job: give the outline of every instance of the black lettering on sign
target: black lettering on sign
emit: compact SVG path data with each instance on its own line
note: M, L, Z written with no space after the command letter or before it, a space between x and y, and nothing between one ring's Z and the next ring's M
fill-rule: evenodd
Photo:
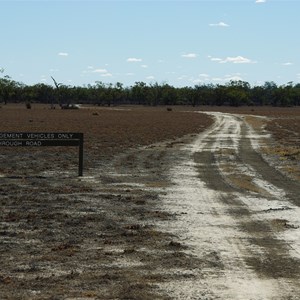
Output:
M62 134L58 134L58 138L61 139L72 139L73 138L73 134L71 133L60 133Z
M10 139L22 139L23 137L23 133L0 133L0 140L5 139L5 140Z
M7 147L30 147L53 146L79 146L79 176L83 176L83 133L54 133L32 132L0 132L0 146Z
M55 134L51 133L27 133L26 136L27 139L53 139L55 138Z
M42 145L42 141L33 141L29 140L31 141L25 141L25 146L41 146Z
M0 132L0 140L49 140L53 140L57 139L62 140L68 140L72 139L76 140L82 138L82 133L72 133L68 132L58 133L53 133L33 132L20 132L22 133L12 132L9 133L5 132Z
M23 146L22 141L16 140L0 140L0 146L9 147L16 147Z

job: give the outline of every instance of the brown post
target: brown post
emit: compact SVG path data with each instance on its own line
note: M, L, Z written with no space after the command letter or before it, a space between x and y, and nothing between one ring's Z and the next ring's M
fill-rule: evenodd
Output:
M79 144L79 175L80 177L83 176L83 133L80 133Z

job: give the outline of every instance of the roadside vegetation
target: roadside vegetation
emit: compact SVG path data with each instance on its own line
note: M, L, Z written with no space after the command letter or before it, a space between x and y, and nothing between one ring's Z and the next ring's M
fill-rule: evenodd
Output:
M71 86L58 83L54 80L55 86L42 83L31 85L26 85L16 81L4 74L4 70L1 68L3 75L0 79L0 102L8 103L25 102L28 108L29 103L48 103L53 108L55 104L61 105L74 103L89 104L104 106L122 105L126 104L156 106L161 105L186 105L197 106L201 105L224 106L242 106L246 105L251 106L261 106L265 105L278 106L296 106L300 105L300 84L295 84L292 82L279 86L272 82L266 82L261 86L251 86L248 82L242 81L231 81L223 85L217 84L208 84L196 85L193 87L174 87L166 83L158 84L159 83L147 84L144 82L135 82L133 86L125 87L120 81L115 84L96 81L95 83L84 86Z

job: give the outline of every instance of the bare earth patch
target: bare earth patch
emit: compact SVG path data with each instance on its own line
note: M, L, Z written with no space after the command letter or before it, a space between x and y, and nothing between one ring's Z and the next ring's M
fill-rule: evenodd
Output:
M298 299L300 267L297 239L299 235L298 206L295 184L284 181L278 189L274 187L281 179L280 175L268 176L273 173L266 162L260 161L259 151L263 148L265 158L281 169L283 165L276 157L283 157L293 165L292 175L299 174L299 140L298 135L299 109L252 108L230 109L240 117L229 115L227 124L225 115L210 115L186 112L187 108L174 107L172 111L162 108L120 107L116 109L89 107L74 111L50 110L48 106L33 105L31 111L17 105L7 105L0 109L1 124L0 131L58 131L81 132L85 134L85 166L83 178L77 177L78 150L70 148L0 148L0 299ZM281 190L290 186L289 193L284 196ZM280 144L280 152L271 152ZM272 184L264 184L269 176ZM215 108L201 108L202 111Z
M77 178L78 149L68 148L1 148L0 161L1 198L0 233L0 255L1 259L0 282L0 299L169 299L168 295L158 292L155 288L156 283L166 281L169 277L180 276L165 272L170 267L183 268L188 265L195 269L198 264L183 252L181 246L172 235L161 232L156 225L157 220L167 222L173 215L160 210L157 188L162 189L170 184L165 175L170 165L170 158L166 158L166 149L171 149L191 139L187 134L199 133L213 122L210 117L203 115L172 111L168 112L165 108L150 109L130 108L112 109L86 108L75 111L51 110L47 107L36 105L31 111L17 105L4 107L0 111L2 132L22 131L51 132L61 131L76 132L83 132L85 136L85 162L84 177Z

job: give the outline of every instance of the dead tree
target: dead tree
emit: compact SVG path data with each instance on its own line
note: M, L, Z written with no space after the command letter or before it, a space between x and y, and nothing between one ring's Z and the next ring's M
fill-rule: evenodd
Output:
M60 96L60 85L61 87L62 83L57 83L55 79L51 76L52 79L55 85L57 93L57 102L60 107L61 107ZM53 101L52 99L51 105L51 109L52 109L56 108L54 106Z

